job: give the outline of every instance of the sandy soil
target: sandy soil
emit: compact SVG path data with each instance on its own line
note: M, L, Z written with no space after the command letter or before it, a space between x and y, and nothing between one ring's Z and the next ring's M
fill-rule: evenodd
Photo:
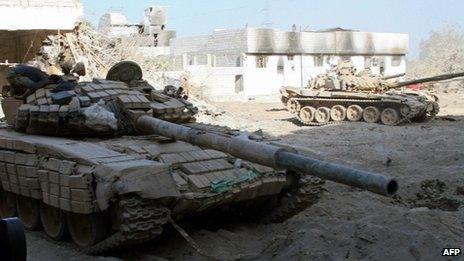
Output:
M233 259L320 260L362 259L375 260L436 260L441 258L442 247L464 247L464 94L440 94L442 111L438 118L428 123L417 123L394 127L362 123L315 127L298 126L279 103L238 103L216 104L219 109L230 113L214 116L205 116L200 120L230 125L247 131L258 131L286 143L309 148L316 152L317 156L326 160L396 177L401 186L398 195L393 198L387 198L331 182L326 183L327 190L317 204L283 223L270 225L247 223L222 224L220 228L211 228L198 222L194 224L181 223L201 248L211 256L218 259ZM116 253L117 258L130 260L187 259L202 260L207 259L198 254L174 231L168 228L167 233L158 240L124 253ZM49 260L56 259L89 260L69 243L54 244L39 233L27 233L30 260Z

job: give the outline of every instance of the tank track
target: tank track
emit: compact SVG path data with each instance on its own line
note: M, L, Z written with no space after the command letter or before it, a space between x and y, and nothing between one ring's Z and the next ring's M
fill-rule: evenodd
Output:
M123 247L134 245L153 239L162 233L162 226L168 222L170 217L170 210L156 204L152 201L146 200L136 197L129 197L131 198L120 199L119 204L121 211L120 217L121 221L119 231L103 241L85 250L86 253L92 255L96 255Z
M352 103L361 104L365 104L365 106L374 106L378 104L382 104L391 103L396 107L401 104L397 102L391 101L381 101L372 99L368 100L352 99L325 99L303 98L292 98L287 102L295 101L298 103L300 108L302 107L301 102L309 101L326 102L335 102L338 104L348 106ZM413 103L411 102L407 104L410 105L410 112L406 115L401 115L401 118L395 123L391 125L394 126L407 122L411 122L413 118L417 116L421 111L421 107L418 102ZM298 121L302 124L310 126L321 126L339 124L345 124L351 122L345 120L340 122L331 121L323 123L313 122L306 122L300 118L298 112L294 113ZM438 112L438 103L434 102L434 111L427 119L432 120Z
M297 191L293 193L289 192L281 198L280 204L276 207L272 208L270 212L261 220L261 222L268 223L279 223L284 221L299 213L318 202L322 194L325 181L321 179L316 177L307 176L300 179L300 186Z

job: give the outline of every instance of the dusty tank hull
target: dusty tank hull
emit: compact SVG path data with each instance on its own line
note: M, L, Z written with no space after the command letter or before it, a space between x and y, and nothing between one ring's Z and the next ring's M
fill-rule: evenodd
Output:
M140 243L158 236L169 219L204 212L209 210L262 205L266 202L278 202L286 198L287 205L274 205L262 218L268 221L282 221L318 201L322 191L323 180L317 178L289 176L284 170L278 170L237 158L217 150L209 149L157 135L139 135L133 120L142 115L184 124L192 122L197 109L184 99L172 97L151 89L147 92L142 90L143 82L138 82L135 88L125 83L105 80L78 83L72 91L65 91L65 95L57 96L51 91L57 86L47 86L30 95L22 102L11 97L4 100L2 105L10 116L9 124L0 128L0 172L1 190L0 215L4 217L18 215L29 230L43 229L53 240L63 240L69 234L74 242L88 253L96 254L120 247ZM192 123L193 128L231 137L239 134L228 129ZM117 118L107 117L108 112L114 114ZM88 142L82 138L92 138Z
M431 97L421 93L393 91L382 93L368 93L348 91L327 90L316 90L287 87L281 88L282 101L291 113L302 123L306 125L323 125L344 122L352 122L363 121L371 123L380 123L388 125L396 125L413 121L424 121L432 119L439 112L439 107L437 101Z
M211 209L243 203L259 203L274 196L280 195L288 189L288 176L283 172L249 162L239 160L219 151L201 148L187 143L152 135L85 141L72 139L21 134L5 127L0 130L0 178L2 186L2 200L0 204L0 213L2 217L19 215L28 230L37 230L43 227L48 235L55 240L63 240L69 231L74 242L90 253L100 253L121 246L139 243L154 238L162 232L162 227L170 218L205 211ZM318 200L322 189L323 181L314 177L301 187L307 188L306 194L302 195L306 201L301 203L300 210L294 209L284 215L290 216ZM88 228L83 233L82 227Z

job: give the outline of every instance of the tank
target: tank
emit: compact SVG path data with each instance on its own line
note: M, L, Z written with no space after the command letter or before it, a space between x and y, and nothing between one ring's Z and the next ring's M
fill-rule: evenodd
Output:
M393 196L399 187L394 178L304 156L291 147L273 145L262 137L248 135L223 127L194 123L196 108L181 95L181 90L155 90L143 79L140 68L132 62L121 62L110 69L107 78L73 84L71 88L66 89L62 84L49 84L37 90L22 100L7 96L2 103L9 123L0 128L0 172L1 188L0 213L2 217L18 215L28 230L43 230L52 240L64 240L69 235L76 244L89 254L98 254L151 240L161 234L166 223L191 215L206 213L220 208L234 214L247 211L263 222L281 222L317 202L322 192L324 180L330 180L386 196Z
M329 72L317 76L309 82L309 86L305 88L285 87L281 88L282 101L290 112L304 125L324 125L345 122L351 122L364 121L370 123L381 123L387 125L397 125L414 121L422 122L432 119L439 111L438 97L434 93L426 91L401 90L400 87L427 82L438 81L464 76L464 73L447 74L408 81L392 82L395 78L405 76L402 74L385 77L375 76L368 71L364 71L357 74L353 65L349 62L343 62L332 68Z

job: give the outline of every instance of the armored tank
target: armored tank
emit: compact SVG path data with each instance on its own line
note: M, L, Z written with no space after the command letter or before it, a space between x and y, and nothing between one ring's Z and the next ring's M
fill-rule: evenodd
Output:
M393 178L315 159L298 154L293 148L275 146L261 137L251 136L225 128L194 123L195 107L173 90L156 91L143 79L140 68L132 62L120 62L110 70L106 79L96 79L91 82L48 84L36 90L23 99L5 97L2 104L9 124L0 127L0 172L1 188L0 213L2 217L18 215L28 230L43 230L53 240L63 240L69 237L87 253L96 254L151 240L162 233L164 225L188 215L216 209L252 209L264 222L281 222L318 201L325 179L389 196L396 193L398 185Z
M464 73L448 74L402 82L392 82L393 79L404 75L398 75L383 78L366 71L357 74L353 65L349 62L344 62L333 68L327 73L319 75L310 81L308 88L283 87L280 91L282 95L282 101L290 112L302 123L306 125L322 125L338 123L346 121L354 122L363 121L370 123L382 123L386 125L396 125L413 121L421 122L432 119L439 111L438 97L431 92L425 91L399 90L400 87L421 83L444 80L464 76Z

